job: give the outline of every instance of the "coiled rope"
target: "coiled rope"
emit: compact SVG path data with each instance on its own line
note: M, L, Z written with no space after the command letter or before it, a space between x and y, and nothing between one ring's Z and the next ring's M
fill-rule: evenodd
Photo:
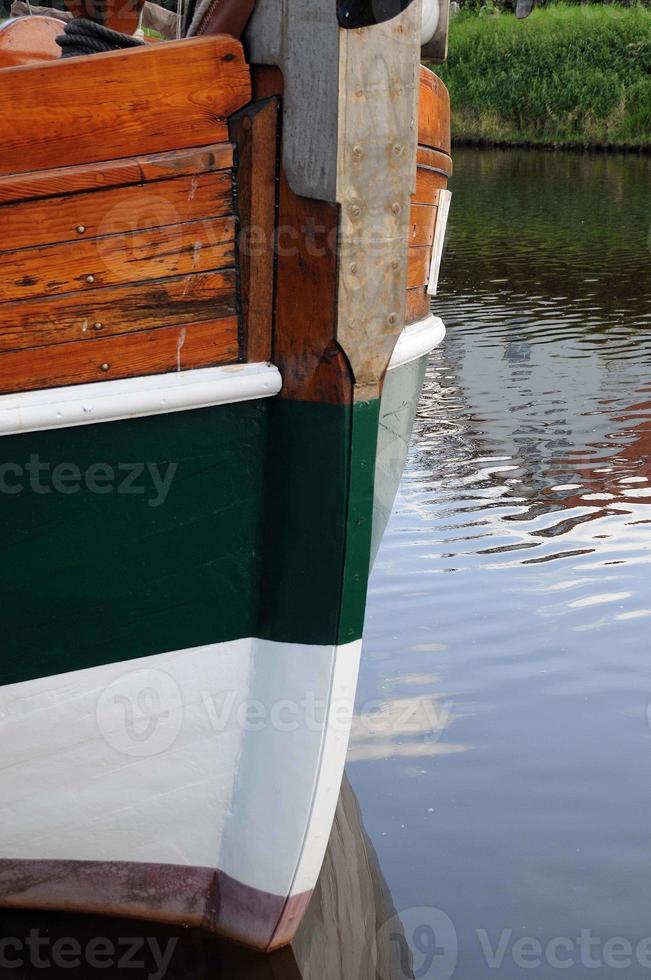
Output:
M110 29L90 20L79 18L65 23L64 34L56 38L57 44L61 47L63 58L104 52L140 46L146 43L136 38Z

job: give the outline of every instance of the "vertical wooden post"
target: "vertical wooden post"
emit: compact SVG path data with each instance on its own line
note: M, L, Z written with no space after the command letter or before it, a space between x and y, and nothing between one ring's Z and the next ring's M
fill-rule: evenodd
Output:
M338 27L335 4L329 0L260 0L247 35L251 62L279 66L284 78L282 158L285 176L294 194L340 206L338 246L337 309L332 336L349 361L354 376L355 400L377 397L394 346L404 326L407 279L407 250L410 196L414 188L417 134L417 102L422 0L415 0L402 14L383 24L350 30Z

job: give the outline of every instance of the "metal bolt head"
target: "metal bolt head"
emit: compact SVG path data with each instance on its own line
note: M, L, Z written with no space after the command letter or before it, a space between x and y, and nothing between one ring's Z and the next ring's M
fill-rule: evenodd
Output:
M400 143L396 143L393 147L393 151L395 155L399 157L400 156L404 153L404 145Z
M354 205L350 208L350 212L353 217L359 217L361 214L361 207L358 205Z
M87 228L83 225L78 225L76 229L77 233L82 234L84 234Z
M395 325L397 321L397 316L395 313L391 313L388 318L388 321L391 326Z
M105 362L100 365L100 369L102 372L106 372L110 369L110 365Z
M103 324L100 322L95 322L93 325L93 329L97 331L101 330L103 328Z
M399 267L399 261L396 259L394 259L391 264L393 269L395 270L396 269Z
M402 209L400 204L396 202L392 205L391 209L392 211L395 215L399 215L400 214Z
M95 281L95 277L91 274L90 274L86 276L86 282L92 285Z
M356 263L352 263L350 267L350 272L354 275L358 272L358 267Z
M362 147L356 144L353 148L353 156L358 159L362 158L363 150L362 152Z

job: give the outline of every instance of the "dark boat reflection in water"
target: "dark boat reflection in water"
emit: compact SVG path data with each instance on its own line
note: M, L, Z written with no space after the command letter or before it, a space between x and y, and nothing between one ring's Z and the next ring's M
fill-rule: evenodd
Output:
M311 904L292 946L266 956L224 942L202 931L91 916L56 915L29 911L0 913L0 977L34 980L47 976L49 980L102 977L106 980L127 976L152 980L410 980L413 976L409 947L373 849L362 824L357 799L345 778L324 864Z

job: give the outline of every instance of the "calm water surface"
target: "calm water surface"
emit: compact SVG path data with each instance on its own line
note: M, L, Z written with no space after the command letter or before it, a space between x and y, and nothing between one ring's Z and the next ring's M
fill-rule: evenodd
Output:
M451 219L437 310L448 326L447 342L432 358L407 469L372 580L356 725L347 768L381 866L413 945L416 977L470 979L533 976L651 977L651 941L635 949L651 932L651 309L649 298L651 166L649 158L458 150Z

